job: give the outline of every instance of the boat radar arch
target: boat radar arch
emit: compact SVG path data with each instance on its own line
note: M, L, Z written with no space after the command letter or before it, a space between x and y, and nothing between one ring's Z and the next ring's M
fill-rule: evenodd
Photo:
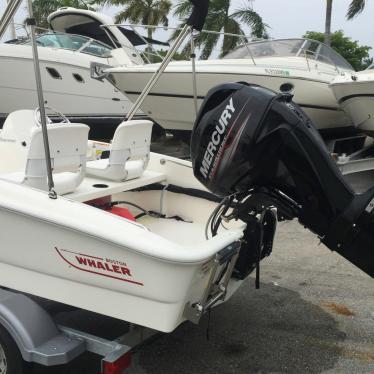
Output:
M109 16L90 10L78 9L71 7L63 7L52 13L48 17L48 23L51 30L58 32L81 35L94 39L113 47L112 53L113 57L118 58L118 55L121 50L126 53L121 53L120 60L122 64L126 65L129 64L143 64L143 61L139 53L131 42L120 28L114 25L113 19Z

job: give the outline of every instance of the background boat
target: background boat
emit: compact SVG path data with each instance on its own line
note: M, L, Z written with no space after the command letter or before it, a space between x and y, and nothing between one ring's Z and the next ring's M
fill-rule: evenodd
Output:
M100 81L91 78L89 65L93 62L108 65L117 65L116 57L120 56L120 61L129 64L142 63L142 58L135 53L125 53L122 46L133 49L132 43L146 43L133 32L129 31L125 34L118 32L114 34L111 41L103 30L95 33L95 25L108 24L113 22L111 18L95 12L70 8L65 8L51 14L49 18L50 30L42 30L37 39L39 51L42 79L46 105L66 114L71 121L87 123L91 128L91 138L110 138L114 130L132 106L131 101L106 80ZM16 40L0 45L0 94L2 99L0 105L0 120L2 124L8 114L20 108L32 109L37 106L37 100L35 79L33 75L33 66L31 45L26 37L26 40ZM77 27L77 20L81 28ZM127 38L131 38L132 44Z
M279 40L268 40L244 44L238 47L221 59L203 60L196 61L197 98L199 107L210 88L220 83L233 82L245 82L264 86L278 92L289 92L293 94L295 102L299 104L316 125L318 129L324 133L346 131L351 129L350 119L341 109L328 86L335 77L344 72L354 73L353 69L347 61L329 47L317 41L302 39L281 39ZM171 130L191 130L196 116L194 101L191 61L174 61L168 67L142 105L142 110L155 121L166 129ZM116 86L132 100L136 99L151 76L158 68L160 64L145 64L147 65L125 66L115 67L106 71L116 81Z
M374 137L374 112L373 108L374 100L374 67L373 65L366 70L350 74L349 73L337 76L332 83L330 87L341 107L351 119L354 125L359 130L372 137Z

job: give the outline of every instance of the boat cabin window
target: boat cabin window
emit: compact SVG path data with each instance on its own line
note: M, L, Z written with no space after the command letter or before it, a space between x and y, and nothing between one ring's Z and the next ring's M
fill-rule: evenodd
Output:
M305 57L316 60L345 69L353 70L352 66L340 55L331 48L318 41L305 39L285 39L281 40L267 40L259 42L254 42L239 46L225 56L224 59L254 59L264 57Z
M40 35L37 39L37 44L41 46L48 47L52 47L73 50L79 50L83 45L87 43L88 40L84 37L74 35L58 34L54 34L46 34Z
M100 57L109 57L112 49L108 46L104 44L84 36L70 34L58 33L48 33L37 36L36 42L40 46L45 47L49 47L61 49L65 49L73 51L77 51L93 55ZM30 41L23 43L29 45Z
M341 67L347 69L354 70L352 66L339 54L336 52L331 48L321 43L321 47L317 56L317 59L324 62L332 64L334 64L339 67Z
M253 57L255 58L272 56L273 57L278 57L293 56L299 51L303 44L305 40L300 39L298 40L281 40L267 41L250 43L238 47L224 57L226 59L232 59L249 58Z
M88 46L82 49L81 52L90 54L101 57L110 57L111 52L111 48L108 47L103 44L96 42L91 42Z

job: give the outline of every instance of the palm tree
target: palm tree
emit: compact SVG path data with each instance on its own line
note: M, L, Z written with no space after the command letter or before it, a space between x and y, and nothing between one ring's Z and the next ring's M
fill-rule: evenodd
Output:
M366 1L364 0L352 0L348 10L347 15L348 20L350 20L352 19L364 10L366 3Z
M169 0L96 0L94 4L116 6L123 6L123 8L116 16L116 22L120 23L125 21L129 21L133 23L139 23L145 25L149 25L156 26L161 24L168 27L168 15L172 6L172 2ZM148 37L152 38L154 29L148 27Z
M331 45L331 24L332 10L332 6L333 0L326 0L327 2L326 11L325 34L325 44L330 45ZM352 0L349 6L349 8L346 16L347 16L348 20L352 19L364 10L366 4L366 0Z
M204 28L211 31L245 35L241 25L242 24L252 27L252 37L261 38L268 37L266 30L269 26L265 24L260 16L252 8L251 1L244 7L236 10L230 14L230 0L211 0L208 14ZM200 57L205 60L211 55L213 50L220 40L220 34L201 33L196 40L196 45L203 48ZM187 0L179 0L175 7L174 14L185 21L191 12L192 8L191 3ZM223 40L223 44L221 50L221 56L223 56L243 41L236 37L225 35Z
M331 24L332 12L332 8L333 0L326 0L326 11L325 30L325 37L324 41L326 45L330 46L331 44Z
M93 1L89 0L83 1L85 0L33 0L32 4L34 16L37 22L37 26L43 28L48 28L48 24L47 19L48 15L60 8L70 6L68 7L73 7L83 9L89 9Z

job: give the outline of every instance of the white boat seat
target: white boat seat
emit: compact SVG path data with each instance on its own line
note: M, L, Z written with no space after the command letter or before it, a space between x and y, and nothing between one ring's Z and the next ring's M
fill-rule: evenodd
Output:
M0 174L9 173L21 170L24 166L26 161L28 148L32 131L35 125L35 114L34 110L18 110L13 112L9 113L4 123L0 138L0 157L3 161L0 166Z
M9 113L4 123L3 128L1 135L2 139L12 140L29 142L32 130L35 125L35 110L18 110L13 112Z
M144 172L149 162L150 146L153 122L145 120L134 120L121 123L116 130L111 144L109 158L87 162L86 174L114 181L124 181L140 177Z
M80 185L85 175L86 157L89 127L83 124L50 124L48 127L48 134L53 175L56 193L61 195L72 192ZM48 190L47 172L44 147L43 136L41 127L34 127L31 132L26 160L26 164L23 171L2 175L2 178L42 190Z

